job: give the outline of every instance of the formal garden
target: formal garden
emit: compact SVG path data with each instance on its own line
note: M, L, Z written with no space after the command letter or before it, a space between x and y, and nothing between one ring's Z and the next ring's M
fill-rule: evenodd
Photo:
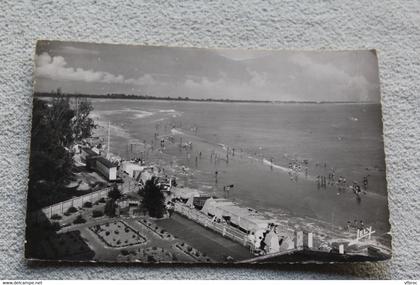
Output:
M116 222L111 222L93 226L88 228L97 235L100 240L104 242L107 246L115 248L130 246L135 245L142 244L146 242L146 238L133 229L122 221L114 221Z

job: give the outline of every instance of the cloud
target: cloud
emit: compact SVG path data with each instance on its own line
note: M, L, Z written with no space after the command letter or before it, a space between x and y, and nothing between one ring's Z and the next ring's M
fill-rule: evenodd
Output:
M51 57L46 51L40 55L37 55L35 61L36 65L35 72L35 76L59 81L78 81L90 83L96 82L97 83L120 84L138 85L141 86L155 84L155 81L151 75L146 74L136 79L132 78L125 79L123 75L115 75L108 72L89 70L78 68L68 67L64 57L58 56Z
M125 83L129 84L138 85L152 85L157 83L153 76L149 74L148 74L143 75L143 76L136 79L127 79L126 78Z
M367 80L365 76L359 75L352 75L346 72L335 65L328 63L321 63L317 62L305 55L301 54L297 54L291 57L291 62L301 67L302 74L309 78L313 79L317 82L322 84L335 92L352 92L351 98L355 99L356 98L360 100L369 100L369 92L378 88L377 84L373 84Z
M184 87L193 94L200 94L201 97L213 98L215 95L221 98L242 99L266 99L265 95L270 93L268 89L271 86L266 73L262 72L257 72L248 68L247 70L249 78L241 80L235 80L223 73L217 79L211 80L207 77L198 77L196 76L187 78L184 83Z

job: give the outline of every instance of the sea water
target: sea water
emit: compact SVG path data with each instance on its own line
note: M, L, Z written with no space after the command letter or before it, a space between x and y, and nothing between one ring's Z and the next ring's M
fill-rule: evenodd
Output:
M175 149L162 150L188 173L183 183L226 196L222 186L235 185L229 192L231 199L264 212L299 217L306 221L311 219L344 228L347 221L362 220L367 225L372 225L379 233L387 233L389 229L381 112L380 104L353 104L325 103L321 104L305 103L229 103L168 101L92 99L94 109L93 116L98 120L111 123L111 151L125 158L129 152L139 152L145 147L141 143L153 144L154 136L175 135L179 143L193 142L193 150L188 153ZM345 177L349 185L355 181L361 186L363 177L368 176L368 191L358 199L352 191L339 192L334 186L319 189L316 176L322 175L327 177L333 171L336 179L340 176ZM307 167L307 171L302 170L295 181L288 172L290 163L300 162L301 167ZM218 160L210 159L213 152L218 152ZM138 147L129 146L130 142L139 143ZM308 164L301 164L305 159Z

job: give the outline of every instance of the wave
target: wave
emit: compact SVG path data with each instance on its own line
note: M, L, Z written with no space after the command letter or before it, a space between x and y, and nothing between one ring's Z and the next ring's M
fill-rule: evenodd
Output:
M268 160L264 158L263 161L264 164L274 168L277 169L281 170L285 172L287 172L290 170L286 167L275 164Z
M173 128L172 127L171 132L173 135L182 135L186 136L187 135L183 132L177 129Z
M137 118L142 118L149 117L155 114L152 112L147 111L135 110L131 110L131 112L136 112L136 114L134 116Z
M172 109L160 109L159 112L162 113L178 113L176 110Z

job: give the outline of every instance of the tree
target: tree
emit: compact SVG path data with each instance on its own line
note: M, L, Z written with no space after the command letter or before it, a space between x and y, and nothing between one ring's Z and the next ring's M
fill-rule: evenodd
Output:
M74 138L77 142L85 138L91 137L93 129L95 129L97 125L95 125L93 119L89 117L90 113L93 109L93 107L89 101L85 98L80 98L76 97L76 106L75 111L76 115L73 122Z
M117 205L116 207L115 200L110 199L112 200L107 201L107 202L104 209L104 214L110 217L115 217L116 209Z
M108 216L110 217L114 217L115 215L117 206L115 202L116 202L116 200L120 198L122 195L118 188L118 185L115 183L112 190L108 192L108 197L111 199L107 201L104 209L104 213Z
M48 100L36 98L33 101L33 112L31 137L31 146L29 176L28 206L31 210L69 198L62 190L64 185L70 181L73 177L73 165L72 154L69 150L76 140L90 136L92 130L94 126L89 114L93 107L87 101L81 104L77 112L71 108L69 98L61 95L61 91L57 90L57 97Z
M122 195L118 188L118 185L115 183L112 190L109 192L108 193L108 197L113 200L115 201L115 200L119 199Z
M164 203L164 199L165 200L160 188L156 185L157 181L157 177L153 177L152 179L147 181L144 188L144 197L142 203L142 207L146 208L150 217L162 218L166 210Z

